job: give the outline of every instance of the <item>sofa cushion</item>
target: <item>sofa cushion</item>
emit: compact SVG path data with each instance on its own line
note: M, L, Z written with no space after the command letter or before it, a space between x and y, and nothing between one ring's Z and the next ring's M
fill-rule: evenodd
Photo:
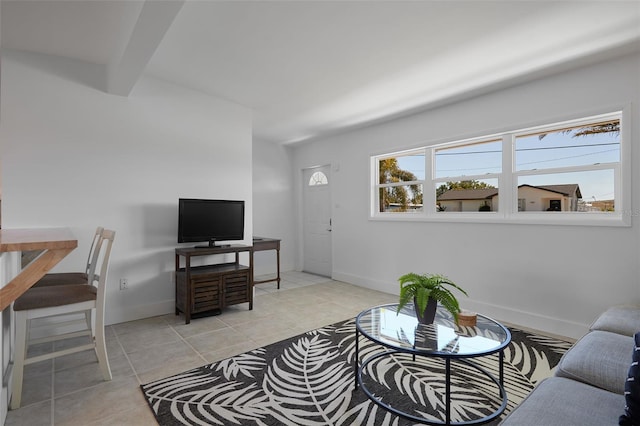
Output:
M621 416L619 424L625 426L640 425L640 332L635 334L634 339L635 344L633 349L631 366L630 366L624 391L626 405L624 415Z
M501 425L508 426L543 426L593 425L602 426L618 424L618 418L624 405L624 396L597 388L580 382L558 377L552 377L541 381L531 394L504 419Z
M594 321L590 328L592 330L608 331L629 336L633 336L636 332L640 330L640 305L618 305L610 308Z
M561 359L557 367L556 376L563 377L584 382L609 391L623 395L626 377L629 369L630 353L633 347L633 338L610 332L596 330L588 333L579 340Z

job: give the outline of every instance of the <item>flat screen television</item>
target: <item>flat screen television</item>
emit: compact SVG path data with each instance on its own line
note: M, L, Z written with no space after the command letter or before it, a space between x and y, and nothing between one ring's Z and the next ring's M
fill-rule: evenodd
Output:
M188 199L180 197L178 209L179 216L178 231L178 243L199 242L207 242L207 247L215 247L217 242L221 241L244 240L244 222L245 202L241 200Z

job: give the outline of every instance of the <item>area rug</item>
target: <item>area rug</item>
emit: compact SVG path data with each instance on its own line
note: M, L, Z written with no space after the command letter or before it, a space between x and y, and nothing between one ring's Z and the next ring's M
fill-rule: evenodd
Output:
M410 425L415 423L391 414L367 399L361 389L354 390L355 318L301 334L286 340L141 386L146 399L160 425L323 425ZM369 389L385 402L417 416L438 421L444 421L444 363L439 359L398 355L372 365L365 374ZM503 416L488 424L496 424L526 396L540 380L551 375L562 354L570 347L571 343L511 328L512 341L505 351L504 373L508 404ZM458 422L485 416L500 405L497 386L466 365L453 361L451 388L453 393L451 405L452 420ZM359 343L359 357L368 357L384 349L360 336ZM477 363L497 377L498 373L498 356L493 355L474 359Z

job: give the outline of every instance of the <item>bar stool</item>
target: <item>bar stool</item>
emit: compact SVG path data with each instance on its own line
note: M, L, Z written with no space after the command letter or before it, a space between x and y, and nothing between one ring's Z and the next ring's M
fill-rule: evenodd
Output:
M115 235L113 230L103 230L95 249L99 254L96 258L102 258L99 276L94 274L92 285L80 284L46 286L29 289L14 302L16 333L15 357L13 373L11 409L20 408L23 379L24 366L34 363L90 349L94 349L105 381L111 380L112 376L107 356L104 331L105 294L110 255ZM32 321L77 313L84 314L83 329L78 331L60 333L60 323L44 324L44 329L53 328L52 333L43 338L31 339ZM55 341L79 336L89 336L90 343L27 358L28 347L32 344Z

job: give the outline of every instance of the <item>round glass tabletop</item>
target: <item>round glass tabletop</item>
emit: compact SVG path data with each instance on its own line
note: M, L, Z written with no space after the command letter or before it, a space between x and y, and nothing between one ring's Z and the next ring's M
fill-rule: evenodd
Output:
M418 324L413 305L409 304L397 312L398 304L390 304L374 307L366 310L359 314L356 321L357 330L369 339L387 347L400 350L405 352L443 357L453 357L467 358L486 355L502 350L510 341L511 337L509 330L501 324L485 316L478 314L476 326L459 326L455 324L453 317L445 308L439 305L433 325Z

